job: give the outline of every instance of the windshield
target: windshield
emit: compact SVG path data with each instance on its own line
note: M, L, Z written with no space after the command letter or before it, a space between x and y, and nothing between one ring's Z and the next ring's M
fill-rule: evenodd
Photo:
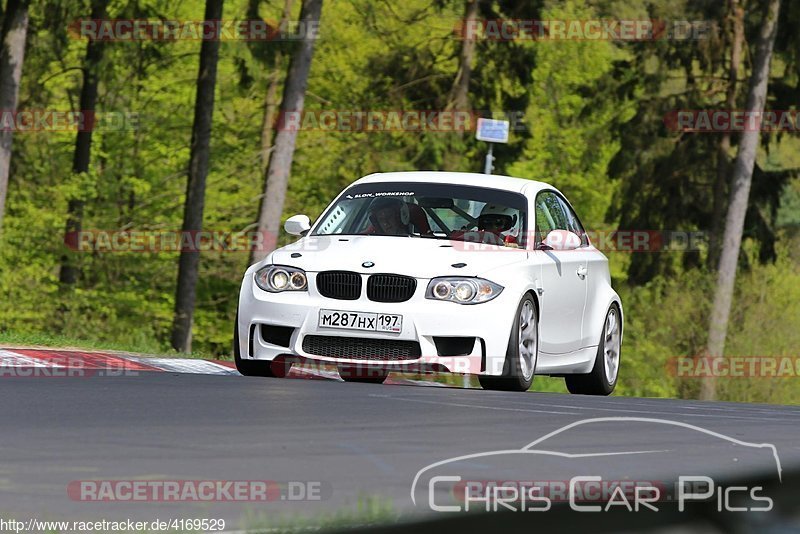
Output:
M362 184L351 187L324 213L312 235L384 235L410 237L447 239L478 242L502 246L523 247L526 228L526 198L522 194L489 188L448 184L437 184L406 182Z

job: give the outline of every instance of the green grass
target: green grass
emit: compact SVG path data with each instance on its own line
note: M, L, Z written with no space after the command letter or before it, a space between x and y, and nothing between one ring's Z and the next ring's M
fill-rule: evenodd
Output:
M373 495L360 495L355 505L327 511L308 517L304 516L278 515L271 513L250 513L245 515L242 524L245 531L255 533L260 532L279 533L321 532L357 527L386 525L398 522L401 516L393 507L391 500L387 498Z

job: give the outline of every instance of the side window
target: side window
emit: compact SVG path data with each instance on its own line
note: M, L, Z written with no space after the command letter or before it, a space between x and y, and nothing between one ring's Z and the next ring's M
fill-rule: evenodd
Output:
M567 220L567 216L562 206L561 200L553 192L542 192L537 195L535 204L536 210L536 244L541 243L550 231L555 230L565 230L569 229Z
M563 198L558 197L558 199L566 218L567 225L566 229L571 231L578 235L581 239L582 246L588 246L588 238L585 231L573 210Z
M553 228L554 223L553 223L548 211L542 202L537 198L535 208L535 244L537 245L543 241L546 236Z

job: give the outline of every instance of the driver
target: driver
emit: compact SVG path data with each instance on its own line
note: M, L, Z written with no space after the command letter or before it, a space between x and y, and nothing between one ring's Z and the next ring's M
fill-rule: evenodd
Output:
M406 203L400 199L387 197L375 200L371 206L369 219L377 234L388 235L409 235L409 219L410 221L409 209Z
M497 204L490 204L484 206L478 219L478 229L495 235L501 242L507 246L518 247L516 236L512 235L512 231L515 227L518 219L517 210Z

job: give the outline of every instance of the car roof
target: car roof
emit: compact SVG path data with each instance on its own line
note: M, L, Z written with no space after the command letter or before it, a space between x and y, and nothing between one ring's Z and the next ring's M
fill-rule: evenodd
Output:
M417 182L454 184L494 188L523 193L534 193L544 189L557 189L547 183L502 175L460 172L432 171L407 171L403 172L391 172L370 174L356 181L351 185L367 183L398 182Z

